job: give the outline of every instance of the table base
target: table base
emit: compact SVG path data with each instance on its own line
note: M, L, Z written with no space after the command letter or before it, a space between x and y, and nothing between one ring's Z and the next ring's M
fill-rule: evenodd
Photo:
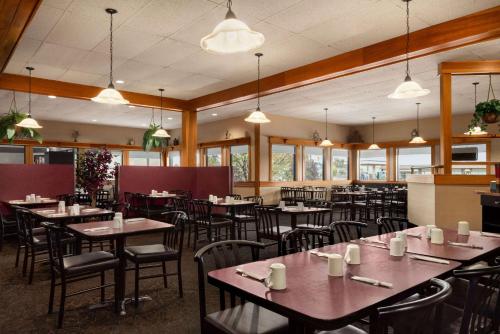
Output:
M126 315L126 305L132 303L136 302L135 298L131 297L128 298L124 298L121 303L120 314L121 315L123 316ZM150 296L144 295L146 296L141 296L138 298L138 302L152 301L152 299Z

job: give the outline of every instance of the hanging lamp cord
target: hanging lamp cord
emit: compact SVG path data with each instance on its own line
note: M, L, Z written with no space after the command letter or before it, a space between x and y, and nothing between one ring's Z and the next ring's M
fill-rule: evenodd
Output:
M406 75L409 79L410 76L409 63L409 52L410 32L409 13L409 1L411 0L406 0L406 26L407 30L406 37Z
M261 55L258 55L258 70L257 87L257 110L261 111L260 110L260 61Z
M29 96L28 103L29 101L28 108L28 117L31 117L31 101L32 83L32 69L30 68L28 68L29 74Z
M109 85L110 87L114 87L113 80L113 14L110 14L110 81Z
M160 89L160 107L161 123L161 127L163 130L163 109L162 105L163 95L163 89Z
M417 107L417 135L420 135L419 130L419 109L420 103L416 103Z
M473 83L474 87L474 106L478 105L477 104L477 86L479 83L480 82L475 82Z
M154 108L152 108L152 115L150 123L151 124L155 125L154 112Z
M375 118L376 117L372 117L372 144L376 143L375 142L374 138L375 130L374 124Z
M328 118L328 108L323 109L325 110L325 139L328 139L328 132L327 128Z
M489 85L488 90L487 101L490 101L490 90L491 92L491 93L493 97L493 99L496 99L492 84L492 76L493 75L489 74Z

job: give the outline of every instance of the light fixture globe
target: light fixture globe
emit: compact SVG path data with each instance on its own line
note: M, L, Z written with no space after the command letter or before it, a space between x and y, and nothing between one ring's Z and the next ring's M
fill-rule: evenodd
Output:
M428 95L431 91L427 89L424 89L416 82L412 80L410 76L407 76L404 82L399 85L392 94L388 95L388 98L395 99L406 99L419 97Z
M200 42L200 45L202 49L208 52L218 54L231 54L245 52L258 48L265 42L265 38L263 34L250 29L247 24L237 18L231 9L232 1L227 2L228 11L224 20L218 24L210 34L202 38Z
M371 144L368 148L370 150L379 150L380 148L377 144L373 143L375 144Z
M109 86L108 88L104 89L95 97L91 98L92 101L99 103L109 104L113 105L117 105L128 104L129 102L128 100L124 99L120 92L116 90L113 86Z
M262 111L261 112L259 107L258 109L254 111L246 118L245 119L246 122L261 124L265 123L269 123L271 122Z
M166 130L162 128L159 129L151 136L155 137L166 138L170 138L170 136Z
M333 144L329 139L325 138L319 145L319 146L324 147L334 146L333 145Z
M35 119L32 118L31 115L27 115L29 116L27 117L20 122L15 125L21 127L25 128L38 129L42 128Z
M428 142L421 137L417 135L418 136L413 137L409 142L411 144L423 144Z

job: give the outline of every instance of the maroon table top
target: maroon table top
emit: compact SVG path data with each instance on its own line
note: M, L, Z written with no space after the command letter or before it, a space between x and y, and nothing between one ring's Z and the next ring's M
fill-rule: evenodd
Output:
M315 213L328 212L332 210L329 208L308 207L305 206L302 210L299 210L297 206L288 206L283 209L281 209L281 213L285 214L298 215Z
M238 266L249 272L265 276L271 263L279 262L286 265L287 289L280 291L269 290L260 282L237 274L234 267L215 270L208 273L209 283L242 296L248 300L270 309L287 317L311 323L319 329L337 328L366 315L381 304L391 303L410 293L416 288L430 279L445 274L459 267L460 263L451 261L449 265L413 260L406 255L402 257L390 257L388 250L360 245L361 257L361 265L344 265L344 277L329 277L327 260L307 252L303 252ZM393 289L379 287L349 279L353 275L368 277L382 281L393 283ZM320 248L321 252L344 254L348 242Z
M256 203L252 201L240 200L236 200L232 202L218 201L218 202L213 204L214 206L227 207L247 206L252 205L256 205Z
M166 194L159 193L155 195L151 194L147 194L146 193L147 197L155 199L173 198L177 197L177 195L172 193Z
M24 200L11 200L7 201L7 204L12 205L16 205L26 207L55 204L58 203L58 200L49 198L44 198L39 202L28 202Z
M483 236L477 231L471 231L469 236L458 235L456 230L443 229L444 239L444 244L440 245L431 243L426 237L426 229L423 225L415 228L408 229L407 232L413 234L421 234L422 238L407 237L407 251L411 253L435 257L463 262L477 261L497 252L500 252L500 238ZM476 249L446 245L448 241L473 244L484 247L482 249ZM378 236L373 236L366 239L388 242L394 237L394 233L389 233Z
M128 222L125 220L121 228L113 228L113 221L102 221L67 225L67 228L72 231L89 240L98 239L111 239L120 236L127 236L147 233L164 231L174 227L174 225L159 221L143 218L145 219ZM107 229L93 230L96 228L105 228Z
M58 213L58 207L54 207L36 208L30 209L31 212L45 219L63 219L84 217L104 215L113 213L113 211L103 209L99 208L92 208L84 205L80 205L80 215L70 215L70 211L68 207L66 207L66 211L63 213Z

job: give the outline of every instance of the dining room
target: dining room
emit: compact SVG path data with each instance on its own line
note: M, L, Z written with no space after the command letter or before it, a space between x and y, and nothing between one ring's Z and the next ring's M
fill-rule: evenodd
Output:
M117 1L57 0L6 0L0 7L2 39L0 54L0 295L5 305L0 312L1 333L284 333L358 334L367 333L498 333L500 323L500 0L384 0L380 1L314 0L147 0Z

